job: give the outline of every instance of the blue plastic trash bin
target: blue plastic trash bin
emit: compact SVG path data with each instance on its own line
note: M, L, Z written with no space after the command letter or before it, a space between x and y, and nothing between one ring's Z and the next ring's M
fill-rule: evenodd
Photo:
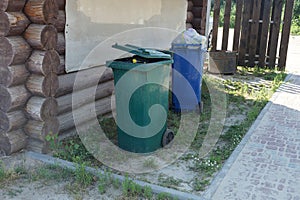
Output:
M203 74L204 54L205 50L201 44L176 44L172 43L171 51L173 52L173 58L174 62L172 66L172 93L173 91L172 100L172 106L175 112L192 111L201 111L202 107L201 98L202 74ZM193 89L194 90L188 90L187 85L182 83L186 82L186 79ZM178 73L174 73L176 69Z

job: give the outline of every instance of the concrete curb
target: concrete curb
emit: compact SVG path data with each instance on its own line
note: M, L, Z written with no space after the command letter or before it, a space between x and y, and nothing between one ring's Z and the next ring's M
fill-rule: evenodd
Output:
M203 197L205 199L212 199L213 196L222 182L224 178L233 164L236 160L238 156L249 140L250 138L253 134L260 123L262 119L268 111L271 106L272 105L274 100L277 99L279 94L280 88L273 94L273 95L267 104L260 113L259 115L246 134L240 143L236 148L231 155L224 164L222 168L213 180L211 184L204 194ZM292 78L293 74L287 74L289 75L285 78L284 82L288 82Z
M169 188L167 188L156 185L141 181L137 180L131 179L133 182L143 187L148 186L152 188L153 193L157 194L162 193L167 193L171 195L174 198L181 200L205 200L205 199L199 196L188 193L183 192ZM66 161L61 159L55 158L51 156L33 152L26 152L25 157L35 160L40 161L46 164L53 165L57 165L63 168L66 168L71 170L75 170L76 168L76 164L71 162ZM86 170L96 176L99 176L99 174L104 174L105 172L101 170L89 167L86 167ZM113 178L120 181L121 182L125 180L125 177L120 175L114 174L112 174Z

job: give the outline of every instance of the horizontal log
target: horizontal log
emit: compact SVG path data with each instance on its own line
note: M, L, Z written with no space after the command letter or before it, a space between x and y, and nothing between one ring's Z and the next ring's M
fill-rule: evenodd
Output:
M24 84L29 75L29 73L24 64L22 65L13 65L8 67L4 67L0 68L0 84L4 85L6 87L10 87L22 84Z
M9 132L22 128L25 124L27 120L25 114L20 110L16 111L14 111L7 113L0 111L0 133L5 133Z
M0 3L0 9L1 11L12 12L17 12L22 11L26 2L26 0L1 0Z
M65 55L61 55L59 56L60 58L60 64L57 69L57 74L60 75L66 74L65 67Z
M0 67L6 67L10 65L13 65L24 64L30 55L32 50L31 49L30 45L20 36L13 36L9 37L0 37Z
M191 11L192 11L192 9L194 5L192 1L188 1L188 9L186 10Z
M24 11L29 18L33 23L40 24L54 24L56 21L58 17L58 6L56 0L28 0L25 6Z
M64 32L65 28L66 20L66 14L64 10L59 10L58 16L56 21L55 21L54 25L56 28L58 33L59 32Z
M31 95L27 90L24 85L17 86L9 88L4 87L6 86L0 85L0 110L2 110L4 112L10 112L14 110L18 109L24 106Z
M62 55L63 54L65 54L65 47L66 45L64 33L58 33L58 39L56 49L57 52Z
M198 0L192 0L193 4L193 5L198 7L203 6L207 4L206 1Z
M49 153L50 149L49 144L47 142L32 138L28 138L27 147L25 148L29 151L35 152L43 154L45 154Z
M97 126L99 126L99 123L97 122L87 122L77 127L75 127L63 132L60 132L58 136L58 140L61 141L71 137L73 137L77 135L78 135L78 130L79 131L80 131L79 133L88 132L89 128Z
M24 34L24 37L31 46L35 49L42 50L46 50L55 49L57 45L57 40L58 40L56 28L52 25L47 25L31 24L26 30Z
M26 16L21 12L6 12L0 11L0 36L14 36L21 35L25 30L30 23L30 22Z
M47 121L47 119L57 116L58 110L58 104L56 100L57 99L51 98L53 97L45 98L41 97L33 96L28 101L25 108L27 115L30 119L32 119L40 121Z
M50 134L58 134L59 122L57 118L50 118L45 121L45 122L33 120L28 120L27 124L25 125L24 129L27 135L31 138L37 139L41 141L45 141L45 137Z
M193 13L190 11L187 12L187 17L186 22L191 23L193 21L194 17Z
M201 27L205 26L205 19L197 18L194 17L193 22L192 23L195 28L196 26L196 29L203 28Z
M56 93L56 97L59 97L73 92L73 90L80 90L94 86L99 84L100 83L108 81L113 79L113 74L111 69L110 68L106 68L104 66L100 67L97 67L86 70L83 70L79 72L75 72L58 76L59 82L59 87ZM100 77L101 73L103 75ZM75 85L75 81L76 79L76 83ZM102 71L105 70L104 72Z
M111 95L114 89L114 85L113 80L99 84L95 91L95 87L84 89L75 93L73 93L57 98L58 106L58 114L60 114L71 111L72 109L76 109L84 105L100 99ZM72 100L74 96L76 97L76 101L72 101Z
M27 144L27 138L28 138L24 132L23 133L22 129L20 129L18 130L3 134L0 134L0 149L2 149L5 151L6 155L11 155L11 154L19 151L25 148Z
M75 127L74 115L76 118L77 125L80 125L87 122L94 120L98 120L94 117L96 116L103 115L112 111L111 102L111 97L107 97L102 99L101 99L93 103L85 105L79 108L67 113L58 116L59 124L60 124L59 133L62 133ZM94 109L96 113L92 113Z
M201 18L202 19L206 17L206 9L205 9L202 7L198 7L194 6L192 10L193 14L195 18Z
M59 10L65 10L66 0L56 0L59 8Z
M28 60L26 65L29 70L34 73L43 75L47 76L49 73L54 72L52 73L57 73L57 69L60 64L60 60L59 55L55 50L50 50L44 51L37 50L33 51L29 59Z
M26 83L26 88L33 94L37 96L46 97L50 97L54 96L56 91L57 91L58 85L58 78L56 74L54 73L50 73L50 74L46 76L34 74L30 75Z

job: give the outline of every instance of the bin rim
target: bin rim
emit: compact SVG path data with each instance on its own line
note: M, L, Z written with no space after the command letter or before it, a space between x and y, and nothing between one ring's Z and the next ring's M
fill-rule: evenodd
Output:
M171 50L178 49L191 49L204 51L206 52L207 50L205 45L199 44L180 44L172 43Z
M132 54L134 54L144 58L153 59L172 59L171 55L159 50L151 48L144 48L133 45L128 44L122 45L120 45L116 43L117 44L112 45L113 49L114 48L128 52Z
M106 66L113 69L126 70L130 70L143 72L147 72L152 70L158 67L164 66L164 65L168 66L173 63L173 59L169 60L165 60L157 62L149 63L134 63L136 64L124 62L120 61L112 60L106 62Z

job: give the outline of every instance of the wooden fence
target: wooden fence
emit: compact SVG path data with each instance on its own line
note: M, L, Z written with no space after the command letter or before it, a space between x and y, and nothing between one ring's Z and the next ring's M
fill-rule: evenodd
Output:
M252 67L254 66L274 68L277 66L281 71L285 69L290 31L294 0L236 0L236 6L234 31L233 40L233 51L238 51L238 65ZM224 14L223 34L222 41L221 50L228 50L228 44L232 4L232 0L224 0L225 7ZM217 51L218 29L219 27L221 0L214 0L214 8L212 40L212 47L211 51Z

